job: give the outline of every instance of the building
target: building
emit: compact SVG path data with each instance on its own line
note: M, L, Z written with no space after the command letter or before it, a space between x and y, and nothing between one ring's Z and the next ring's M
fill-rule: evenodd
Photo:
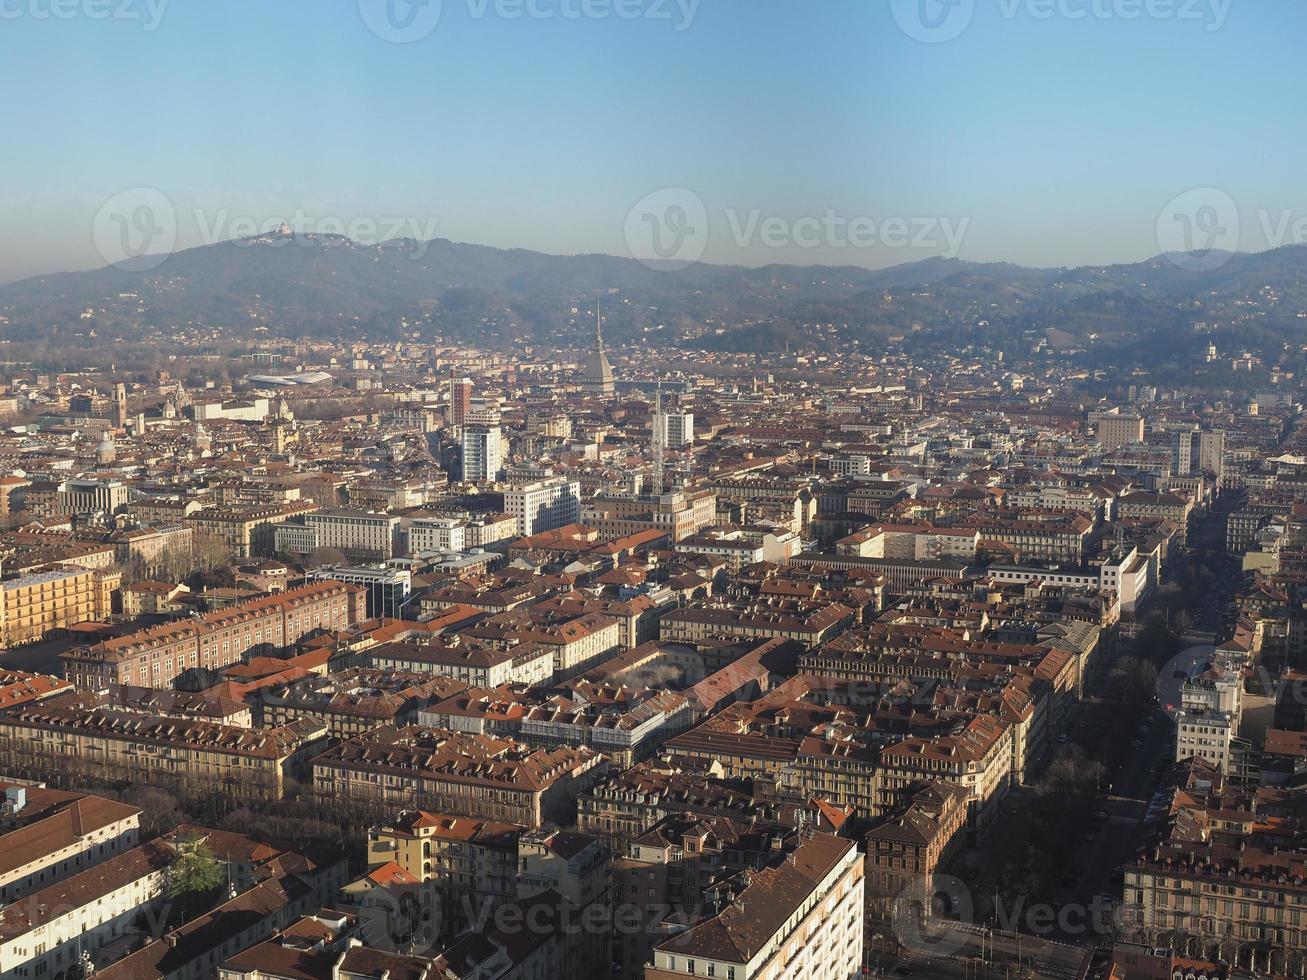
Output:
M474 910L486 902L511 901L517 895L518 843L526 828L515 824L415 810L404 810L393 821L370 828L367 841L367 863L372 867L393 862L421 882L433 882L456 901L470 899Z
M534 750L512 740L416 726L401 728L383 726L326 751L312 760L312 788L319 798L337 803L377 804L392 808L415 808L535 827L547 822L567 826L575 819L576 799L606 772L609 764L594 749L565 747L552 750Z
M1232 786L1212 765L1193 757L1177 765L1164 782L1151 840L1145 841L1136 859L1126 866L1120 919L1123 938L1154 947L1171 947L1188 955L1226 962L1259 975L1303 976L1307 965L1307 858L1295 842L1304 831L1302 816L1271 793Z
M916 881L933 877L937 869L944 866L963 841L968 812L967 794L960 786L933 780L905 793L906 801L900 808L878 821L864 837L866 854L865 885L869 919L885 924L892 918L894 900Z
M499 425L471 424L464 427L462 435L462 477L465 482L492 482L498 479L499 474L503 467L501 431Z
M407 527L407 550L409 555L419 555L435 552L462 552L467 545L467 522L461 518L439 517L413 519Z
M54 884L136 846L139 841L141 809L127 804L79 792L66 792L33 785L0 783L5 798L0 808L6 829L0 835L0 903L7 905L49 885Z
M26 899L0 910L0 974L6 977L56 978L93 964L102 949L131 931L138 917L165 899L168 869L174 853L155 841L126 850L91 867L30 893Z
M358 586L334 582L322 582L255 599L191 619L148 627L136 632L61 653L66 677L83 690L103 690L111 684L134 684L158 688L170 686L182 673L195 668L214 670L240 662L247 653L257 649L280 650L318 631L342 631L366 618L366 591Z
M402 618L403 609L412 591L412 572L403 569L387 567L350 567L328 566L310 571L305 578L310 581L335 581L353 584L366 590L366 608L368 618L384 617L397 619Z
M185 521L193 528L196 545L210 543L237 557L271 556L278 547L275 528L280 522L316 510L316 504L306 501L282 504L234 509L211 508L196 511L186 516Z
M208 421L264 421L270 415L270 402L267 397L219 402L194 403L186 410L197 423Z
M1194 428L1180 430L1175 433L1174 474L1181 475L1206 474L1216 478L1219 482L1224 472L1224 462L1226 435L1225 431Z
M333 739L349 739L385 724L400 727L415 723L422 707L445 698L464 688L464 684L431 675L364 668L351 668L325 676L312 675L266 689L261 696L262 723L267 726L284 726L300 720L319 720L326 724Z
M582 377L582 386L585 391L602 396L611 396L615 390L615 378L613 369L607 356L602 335L602 317L597 303L596 310L596 324L594 344L585 359Z
M442 641L422 644L400 643L386 643L368 650L366 654L369 663L380 669L439 675L460 681L472 687L491 689L506 684L534 685L552 681L555 668L555 653L551 647L535 644L525 644L506 649L466 641L457 634Z
M112 613L112 597L121 580L121 573L67 565L27 574L0 582L0 647L39 640L54 630L65 629L77 623L98 620Z
M279 728L258 730L121 707L108 695L80 693L23 706L0 717L0 763L6 771L27 778L74 781L82 777L158 785L186 792L217 793L236 799L280 800L301 773L308 757L326 745L328 730L321 721L301 721Z
M681 450L694 443L694 414L690 412L662 412L655 418L662 429L662 445L666 448L672 450Z
M528 536L577 523L580 519L580 482L562 477L554 477L547 479L514 486L505 491L505 511L517 519L519 535Z
M1110 452L1122 446L1140 443L1144 441L1145 427L1144 419L1140 416L1105 413L1097 417L1095 424L1095 436L1104 452Z
M398 515L332 508L304 515L304 522L313 534L313 549L330 549L339 551L349 557L386 560L398 556L402 550L401 519Z
M450 414L449 421L451 426L461 428L467 421L471 410L473 386L472 380L466 377L458 378L451 376L450 383Z
M80 479L69 479L59 484L57 492L56 512L61 515L75 515L100 513L115 514L125 509L128 501L129 490L126 484L116 480Z
M785 859L750 876L748 885L719 911L658 944L644 973L645 980L669 980L686 977L713 977L722 980L758 980L783 977L808 977L838 980L855 977L862 969L864 888L862 859L854 842L816 832Z
M1175 715L1175 759L1181 761L1195 757L1204 760L1222 773L1229 773L1233 750L1242 715L1243 678L1226 663L1203 664L1205 668L1183 682L1180 692L1180 705Z

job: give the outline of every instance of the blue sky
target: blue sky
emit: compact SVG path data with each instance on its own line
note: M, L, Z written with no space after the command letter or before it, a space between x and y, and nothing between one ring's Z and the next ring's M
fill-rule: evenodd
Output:
M377 0L0 0L0 80L4 88L5 179L0 186L0 280L105 264L91 230L107 199L140 187L160 192L174 211L177 244L182 247L285 218L304 230L387 231L557 252L631 253L631 206L659 188L685 189L704 208L703 259L757 265L775 261L885 266L947 251L971 259L1054 265L1134 260L1158 253L1158 218L1179 193L1213 187L1237 206L1244 249L1266 247L1263 216L1307 216L1307 183L1300 178L1307 134L1299 119L1307 77L1299 68L1307 7L1298 0L976 0L961 35L938 44L916 40L899 26L912 9L890 0L531 0L442 0L438 24L418 40L392 44L368 28ZM855 243L829 230L828 215L869 232ZM919 242L887 241L893 218L920 232Z

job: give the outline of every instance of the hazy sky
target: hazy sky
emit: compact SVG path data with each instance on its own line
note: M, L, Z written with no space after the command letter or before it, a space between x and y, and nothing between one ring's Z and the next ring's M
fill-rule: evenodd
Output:
M1182 241L1257 249L1292 240L1307 224L1301 56L1307 12L1299 0L553 0L325 0L0 0L0 66L4 152L0 202L0 280L106 264L105 234L140 223L175 227L177 247L239 235L284 219L301 230L432 237L560 252L604 252L757 264L776 261L884 266L936 254L1047 265L1136 260Z

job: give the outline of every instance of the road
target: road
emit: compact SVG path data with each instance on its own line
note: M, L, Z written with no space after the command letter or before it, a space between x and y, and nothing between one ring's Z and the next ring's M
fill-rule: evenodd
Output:
M924 934L923 949L901 948L897 954L874 950L870 959L872 975L886 977L912 975L941 980L981 980L1021 976L1017 965L1022 961L1035 964L1033 971L1024 975L1055 980L1075 980L1092 950L1026 936L1017 936L962 923L946 922Z

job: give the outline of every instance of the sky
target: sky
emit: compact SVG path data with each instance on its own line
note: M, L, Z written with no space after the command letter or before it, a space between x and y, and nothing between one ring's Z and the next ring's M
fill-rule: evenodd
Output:
M1307 4L1294 0L432 0L411 7L408 0L0 0L3 168L0 189L0 281L127 261L288 224L296 231L343 232L357 238L429 237L561 253L604 252L674 265L696 261L887 266L935 255L1046 266L1126 262L1185 247L1256 250L1307 238L1306 128L1301 123L1307 76L1300 68Z

